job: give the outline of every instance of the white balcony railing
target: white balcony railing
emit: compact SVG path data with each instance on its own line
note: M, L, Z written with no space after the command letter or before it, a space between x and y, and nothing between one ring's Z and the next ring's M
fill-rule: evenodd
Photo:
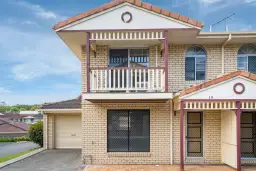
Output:
M132 91L136 92L140 91L145 92L164 92L165 90L165 75L164 68L160 67L145 68L141 67L139 68L135 67L137 68L92 68L90 74L90 91L93 92L98 92L121 91Z

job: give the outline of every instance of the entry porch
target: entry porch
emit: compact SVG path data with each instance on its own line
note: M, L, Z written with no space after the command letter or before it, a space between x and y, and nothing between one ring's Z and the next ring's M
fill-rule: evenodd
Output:
M180 154L176 158L176 163L180 163L180 170L188 170L183 166L186 164L225 164L239 171L241 171L241 166L246 165L256 165L256 150L255 146L256 142L255 126L256 98L254 93L255 87L255 75L244 71L236 71L231 73L221 76L213 80L197 85L178 93L174 99L174 109L176 113L179 128L176 128L179 134L177 137L177 144L179 148L176 154Z

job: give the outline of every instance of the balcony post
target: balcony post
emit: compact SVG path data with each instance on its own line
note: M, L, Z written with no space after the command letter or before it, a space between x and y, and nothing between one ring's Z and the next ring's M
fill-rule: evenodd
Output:
M165 92L168 92L168 53L169 49L168 44L168 30L165 30L164 35L165 35L164 48L164 54L165 70Z
M86 65L87 63L86 68L86 78L87 92L90 92L90 33L88 32L86 32Z
M236 135L237 140L236 138L237 144L237 171L241 171L241 133L240 135L241 131L240 125L241 121L241 103L240 101L236 101L236 109L237 107L236 112L236 131L237 137Z
M184 102L185 101L181 100L180 105L180 171L184 171Z

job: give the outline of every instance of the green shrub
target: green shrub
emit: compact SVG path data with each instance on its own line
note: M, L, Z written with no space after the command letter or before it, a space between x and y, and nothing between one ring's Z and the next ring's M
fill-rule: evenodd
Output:
M0 138L0 142L15 142L14 139L15 138Z
M16 142L23 141L30 141L29 137L23 136L22 137L18 137L14 138L15 143Z
M0 142L13 142L26 141L30 141L30 139L28 137L24 136L20 137L10 138L0 138Z
M44 122L40 121L36 123L31 125L29 129L29 136L30 140L39 145L42 147L43 147L43 123Z

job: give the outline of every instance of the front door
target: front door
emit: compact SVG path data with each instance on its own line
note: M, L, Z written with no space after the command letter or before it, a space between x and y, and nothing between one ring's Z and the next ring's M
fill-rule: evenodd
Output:
M187 134L186 138L187 144L187 157L203 157L203 113L201 112L188 112L187 115Z
M241 157L248 158L256 158L256 112L243 112L241 115Z

